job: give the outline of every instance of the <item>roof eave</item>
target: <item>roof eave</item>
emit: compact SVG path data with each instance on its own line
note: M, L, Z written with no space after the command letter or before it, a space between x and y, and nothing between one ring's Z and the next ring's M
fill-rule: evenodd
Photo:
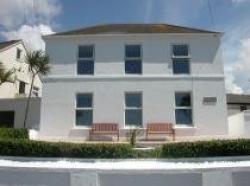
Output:
M82 36L88 37L99 36L97 37L104 36L120 36L129 35L131 36L136 35L134 36L141 35L216 35L220 37L222 37L224 34L224 32L205 32L203 33L117 33L103 34L105 33L97 34L74 34L56 35L54 34L50 35L46 35L42 36L43 39L58 38L67 38L84 37Z

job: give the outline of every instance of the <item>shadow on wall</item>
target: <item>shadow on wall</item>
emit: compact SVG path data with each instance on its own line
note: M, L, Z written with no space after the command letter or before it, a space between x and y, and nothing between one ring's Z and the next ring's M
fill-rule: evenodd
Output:
M27 98L16 98L10 99L12 98L8 99L0 99L0 121L7 121L8 126L16 128L22 128L23 126L24 119L25 113L25 107L27 102ZM41 102L41 98L31 98L27 124L27 128L37 129L38 130L39 128L40 118ZM0 123L2 125L6 125L6 123Z

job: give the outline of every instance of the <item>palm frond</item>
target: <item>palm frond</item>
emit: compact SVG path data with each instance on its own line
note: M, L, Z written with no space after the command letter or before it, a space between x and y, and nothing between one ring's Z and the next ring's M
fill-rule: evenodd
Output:
M3 65L4 64L0 63L0 84L2 84L6 82L14 83L15 82L15 78L14 75L15 71L14 69L6 70Z
M46 75L50 72L50 68L51 68L49 64L50 60L48 55L43 52L44 51L38 50L40 51L32 51L27 53L26 58L26 62L29 66L29 70L35 75Z

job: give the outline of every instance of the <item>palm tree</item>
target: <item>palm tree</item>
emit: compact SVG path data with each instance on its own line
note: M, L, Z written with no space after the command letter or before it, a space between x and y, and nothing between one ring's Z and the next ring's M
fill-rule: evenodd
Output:
M42 77L40 76L46 75L50 72L50 68L49 61L50 63L49 56L42 51L40 50L36 51L32 51L27 53L25 59L26 62L29 66L29 70L31 73L31 85L30 89L29 94L26 105L25 112L24 124L24 128L26 127L27 117L28 115L30 102L34 81L37 76Z
M8 82L13 83L14 83L15 79L15 77L13 75L15 71L14 69L6 70L4 68L4 64L3 66L2 62L0 62L0 86L4 83Z

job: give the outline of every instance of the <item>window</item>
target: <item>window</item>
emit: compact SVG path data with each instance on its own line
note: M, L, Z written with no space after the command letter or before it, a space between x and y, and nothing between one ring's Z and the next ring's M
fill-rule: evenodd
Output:
M21 57L21 53L22 51L21 50L17 48L16 53L16 59L20 59Z
M93 97L91 93L87 93L85 94L77 94L76 99L76 126L88 126L92 125L93 121Z
M25 94L25 83L21 81L19 83L19 94Z
M77 73L80 74L90 75L94 74L94 46L92 45L86 45L84 46L79 46L78 51L78 58L77 69Z
M33 96L38 97L39 95L39 88L37 87L33 87L32 92Z
M142 126L142 94L140 93L126 93L125 96L125 125L130 126Z
M173 55L172 59L173 63L173 73L176 74L189 74L190 72L190 63L189 56L188 45L173 45Z
M141 74L142 72L142 67L141 46L139 45L126 45L125 48L125 73L128 74Z
M176 124L192 125L192 110L191 101L191 97L190 93L178 92L176 93L175 94L175 106L176 104L175 111L175 116Z

